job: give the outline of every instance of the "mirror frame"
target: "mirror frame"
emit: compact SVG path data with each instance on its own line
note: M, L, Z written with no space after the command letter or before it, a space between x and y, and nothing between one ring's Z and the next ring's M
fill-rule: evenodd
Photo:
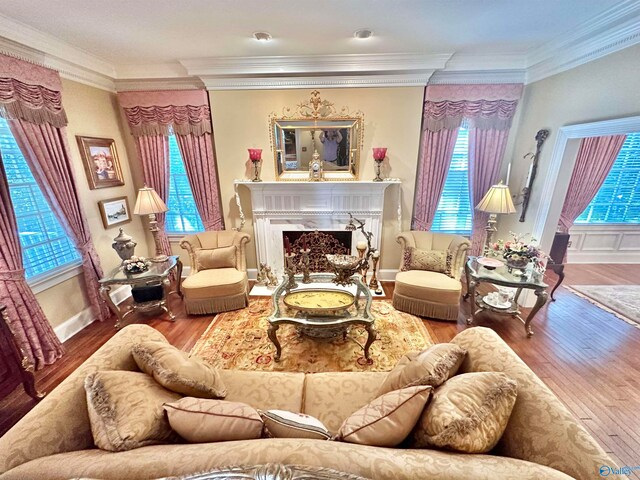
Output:
M350 146L351 165L353 165L354 174L350 169L346 171L324 171L323 180L334 181L355 181L359 179L360 155L363 147L364 129L364 115L361 111L351 112L348 107L343 107L338 112L333 103L320 98L320 92L315 90L311 92L310 100L300 103L294 109L284 107L281 115L273 113L269 116L270 139L274 160L275 173L277 181L309 181L309 174L307 170L295 170L287 171L283 169L280 174L279 161L279 153L284 155L284 151L277 148L278 142L276 135L277 128L282 129L281 123L304 122L308 124L299 127L306 130L327 126L327 122L335 121L352 122L352 126L342 128L354 128L358 136L354 144ZM292 126L287 126L288 130Z

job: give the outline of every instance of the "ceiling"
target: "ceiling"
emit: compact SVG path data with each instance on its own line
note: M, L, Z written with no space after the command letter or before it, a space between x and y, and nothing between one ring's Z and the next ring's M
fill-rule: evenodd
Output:
M299 0L292 1L276 0L100 0L2 0L0 7L0 50L5 51L21 47L31 48L45 62L88 70L110 81L154 79L161 81L199 78L203 81L214 79L271 77L308 78L342 75L404 75L421 81L439 71L524 71L549 57L565 54L568 47L583 46L597 37L625 27L630 20L638 20L640 2L633 0ZM373 29L374 36L366 41L353 38L353 32L361 28ZM269 42L258 42L251 37L255 31L268 31L274 39ZM278 57L265 62L255 58ZM323 62L327 68L313 68ZM404 54L396 57L380 54Z

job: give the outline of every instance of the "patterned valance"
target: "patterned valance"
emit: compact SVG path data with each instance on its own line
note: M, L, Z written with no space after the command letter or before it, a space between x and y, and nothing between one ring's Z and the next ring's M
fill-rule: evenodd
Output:
M7 119L21 119L36 124L48 123L57 128L67 126L67 118L62 104L61 95L62 86L58 72L35 64L6 55L0 54L0 116Z
M482 130L507 130L511 127L511 123L523 88L523 84L492 84L488 85L431 85L426 88L425 101L423 113L424 117L424 128L434 132L444 129L451 130L457 129L465 118L472 120L475 127Z
M118 93L119 102L124 111L133 136L169 135L171 131L183 136L192 133L198 136L212 132L211 120L206 91L202 90L190 90L188 91L174 91L122 92Z

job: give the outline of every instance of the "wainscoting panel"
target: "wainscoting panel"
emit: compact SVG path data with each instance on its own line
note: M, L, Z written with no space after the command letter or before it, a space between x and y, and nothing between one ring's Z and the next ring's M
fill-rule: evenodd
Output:
M571 228L570 233L571 237L568 252L569 263L640 263L640 225L592 225L586 226L578 225Z

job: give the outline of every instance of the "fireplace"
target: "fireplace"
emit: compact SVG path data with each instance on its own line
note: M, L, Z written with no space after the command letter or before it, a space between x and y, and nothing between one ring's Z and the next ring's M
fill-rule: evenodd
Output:
M291 246L292 253L297 253L306 246L310 251L309 258L309 268L311 272L326 272L333 271L326 259L326 254L350 254L352 250L352 242L353 234L351 231L339 230L329 230L321 231L315 230L310 232L304 231L285 231L282 233L283 239L287 238Z

